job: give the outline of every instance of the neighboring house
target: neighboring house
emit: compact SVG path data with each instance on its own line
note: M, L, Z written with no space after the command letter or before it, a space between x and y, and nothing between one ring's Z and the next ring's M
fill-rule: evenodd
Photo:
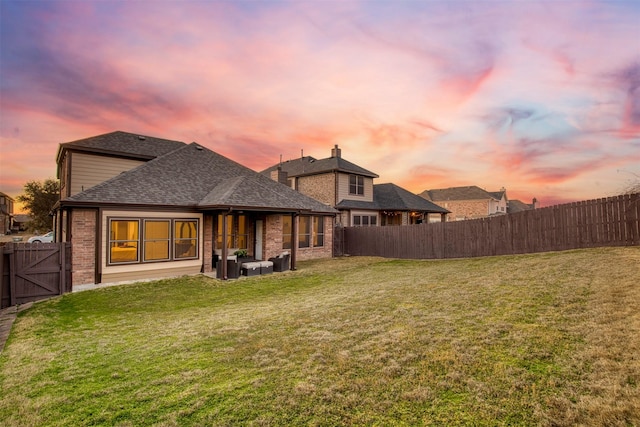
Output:
M13 227L13 221L14 199L4 193L0 192L0 234L10 234Z
M17 214L15 215L14 216L14 228L17 227L19 231L24 231L28 228L28 224L31 220L31 216L28 214Z
M418 195L441 206L451 211L447 216L447 221L453 221L486 217L494 215L506 214L508 202L506 191L503 187L499 192L488 192L476 186L468 186L464 187L455 187L444 189L440 189L426 190Z
M256 259L266 259L288 251L291 255L291 268L295 268L295 260L332 256L334 218L337 211L195 143L188 144L122 132L115 132L60 145L58 153L58 175L61 180L61 199L57 208L55 222L58 239L72 243L72 279L74 285L154 278L213 271L217 267L222 269L222 277L226 277L226 263L216 263L217 258L226 259L234 249L244 249Z
M340 148L336 144L328 158L318 159L308 156L282 162L263 171L261 173L323 203L340 211L338 223L344 226L368 226L414 224L423 222L429 213L445 215L448 211L393 184L384 184L374 185L373 181L378 175L342 158Z
M525 203L519 200L508 200L507 213L514 213L528 210L532 210L537 208L538 202L536 198L533 198L532 203L530 204Z

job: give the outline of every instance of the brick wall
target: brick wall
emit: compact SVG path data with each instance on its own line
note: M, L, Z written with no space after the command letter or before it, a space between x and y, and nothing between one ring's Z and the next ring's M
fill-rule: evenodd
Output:
M330 206L334 206L335 202L335 176L332 172L331 173L316 175L299 177L297 183L298 188L297 189L299 192L317 200Z
M326 216L328 217L324 217L324 246L320 247L298 248L297 255L297 260L305 260L325 258L331 258L333 254L333 238L334 224L333 217Z
M266 232L264 246L264 259L277 256L284 251L289 251L282 248L282 215L268 215L265 220ZM328 258L332 257L333 251L333 234L334 226L333 217L327 215L324 219L324 247L297 248L297 260L303 260L323 258Z
M204 265L203 272L207 273L213 271L212 265L213 251L213 223L214 223L212 215L205 215L203 221L204 225L203 236L204 241L203 244L203 261Z
M486 217L488 216L488 200L465 200L463 201L437 201L438 206L439 205L452 212L447 215L447 221L454 221L462 219L468 219Z
M75 209L70 212L70 222L72 249L72 285L89 284L95 283L96 255L96 241L97 211L90 209Z

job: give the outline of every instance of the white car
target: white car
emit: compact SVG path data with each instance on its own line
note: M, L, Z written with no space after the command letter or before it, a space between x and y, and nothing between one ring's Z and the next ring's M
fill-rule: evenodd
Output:
M53 242L54 240L54 233L55 232L51 231L41 236L34 236L28 239L27 242L30 243L46 243Z

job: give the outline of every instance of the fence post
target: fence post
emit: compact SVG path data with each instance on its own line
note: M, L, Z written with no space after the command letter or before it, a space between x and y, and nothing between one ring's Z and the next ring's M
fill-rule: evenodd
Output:
M9 249L9 284L10 302L10 306L16 306L16 283L15 264L15 260L16 252L15 243L11 243L7 246Z

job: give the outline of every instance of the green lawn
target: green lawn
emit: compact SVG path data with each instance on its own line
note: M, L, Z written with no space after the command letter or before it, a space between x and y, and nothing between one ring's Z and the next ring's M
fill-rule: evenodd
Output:
M112 287L68 295L34 305L20 314L0 360L0 426L90 425L157 426L187 425L254 426L311 425L474 425L640 425L640 246L461 260L416 261L373 258L345 258L299 263L299 271L223 282L205 277L190 277Z

